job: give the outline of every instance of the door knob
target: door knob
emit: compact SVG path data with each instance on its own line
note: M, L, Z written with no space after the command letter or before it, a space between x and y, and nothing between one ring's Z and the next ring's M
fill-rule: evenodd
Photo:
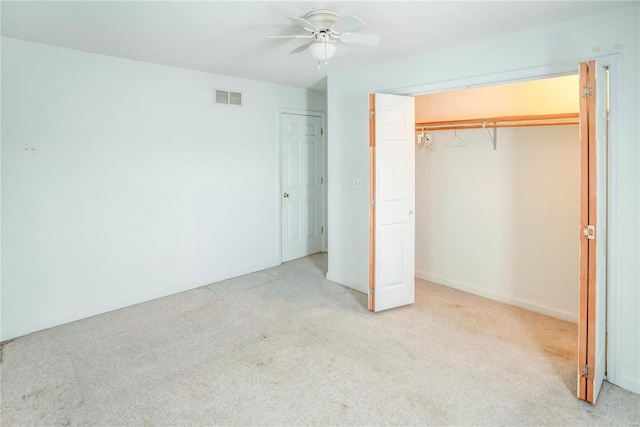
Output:
M410 210L409 213L411 215L415 214L414 213L414 210Z
M283 196L284 198L288 198L289 196L289 194L288 193L284 193Z

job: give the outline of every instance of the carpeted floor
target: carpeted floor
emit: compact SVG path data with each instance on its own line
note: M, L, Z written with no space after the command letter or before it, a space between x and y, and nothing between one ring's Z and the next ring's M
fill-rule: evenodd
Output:
M596 406L575 399L577 325L418 280L416 304L376 314L366 311L366 296L326 280L326 255L318 254L260 272L101 315L19 338L3 345L1 369L1 425L371 425L564 425L569 424L640 425L640 396L606 383Z

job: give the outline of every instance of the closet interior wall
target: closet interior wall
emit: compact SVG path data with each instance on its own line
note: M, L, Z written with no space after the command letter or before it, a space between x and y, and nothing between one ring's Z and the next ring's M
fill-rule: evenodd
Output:
M426 130L431 136L430 147L418 151L416 158L416 271L417 277L577 323L578 311L579 271L578 237L579 223L579 160L578 125L572 124L559 126L505 127L497 130L498 143L496 151L488 129ZM560 78L421 96L416 98L416 122L468 119L479 117L572 113L577 110L578 84L574 75Z

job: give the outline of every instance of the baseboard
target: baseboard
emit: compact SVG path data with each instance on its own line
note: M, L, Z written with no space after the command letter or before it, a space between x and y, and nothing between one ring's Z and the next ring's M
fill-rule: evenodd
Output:
M281 264L279 260L272 260L267 262L252 266L248 268L234 271L223 275L219 275L197 281L196 283L190 283L156 289L146 292L128 296L124 298L88 307L83 307L83 309L67 312L60 316L14 327L6 327L6 322L4 322L2 332L1 341L5 341L75 321L157 299L204 286L221 281L273 267Z
M489 291L470 285L459 283L420 272L416 272L416 277L431 282L494 300L512 305L532 311L578 324L578 316L570 313L543 306L520 299Z
M368 294L368 286L355 283L344 279L329 272L328 272L326 276L327 280L328 280L353 289L359 291L363 293Z
M631 378L627 376L621 376L621 381L613 383L612 381L612 384L616 384L615 385L635 393L640 394L640 380Z

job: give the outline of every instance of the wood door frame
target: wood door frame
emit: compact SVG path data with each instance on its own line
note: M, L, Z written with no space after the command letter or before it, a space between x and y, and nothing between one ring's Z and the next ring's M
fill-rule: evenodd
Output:
M328 150L326 126L326 113L313 110L292 109L286 108L277 108L277 128L277 189L278 211L279 213L276 228L278 235L278 260L282 264L282 205L283 207L282 198L283 189L282 180L282 172L283 168L282 159L282 115L286 114L316 117L320 117L323 131L321 135L322 153L322 175L324 179L321 192L322 205L322 217L321 221L325 231L322 235L321 245L323 253L328 251L327 238L328 233L327 216L327 210L328 206L327 199L328 172L327 164Z
M599 236L591 240L581 235L580 240L580 277L579 338L577 367L578 371L578 384L577 397L595 404L594 388L595 362L596 299L595 295L597 282L596 269L597 264L596 247L599 243ZM598 222L597 213L597 204L601 195L597 194L596 187L597 178L596 174L597 156L601 155L597 152L596 135L596 62L593 60L580 63L580 128L581 178L580 219L581 227L584 231L588 225L596 226ZM582 91L586 90L589 95Z
M622 251L621 238L622 213L620 206L622 199L621 183L622 179L618 165L622 164L622 153L619 142L621 131L620 121L616 118L621 115L622 84L621 79L621 54L613 54L582 60L578 60L477 76L471 76L434 83L422 84L386 90L384 93L413 96L469 88L489 86L570 75L576 75L580 62L595 60L598 66L609 68L609 109L611 113L608 129L608 150L607 154L608 184L607 197L599 203L607 203L607 284L606 331L608 340L606 357L607 361L607 373L605 378L615 384L620 380L620 345L621 341L620 296L619 289Z
M368 309L375 312L375 285L376 281L375 272L375 258L376 254L375 247L375 228L376 224L375 209L375 205L370 201L375 200L376 192L376 157L375 150L376 134L375 130L376 128L375 115L371 113L375 110L375 94L370 94L369 97L369 188L369 276Z
M586 365L588 348L587 329L588 305L588 286L589 280L592 275L589 267L590 263L595 269L595 258L595 250L590 251L590 241L580 235L580 271L578 341L577 376L578 380L577 397L586 401L587 380L586 373L581 372L581 368ZM580 93L580 133L579 140L580 148L580 224L581 228L589 224L590 211L589 206L589 196L590 168L589 153L591 149L590 138L590 124L588 118L591 108L589 100L584 93ZM591 84L588 63L582 61L579 65L579 85L581 90Z

